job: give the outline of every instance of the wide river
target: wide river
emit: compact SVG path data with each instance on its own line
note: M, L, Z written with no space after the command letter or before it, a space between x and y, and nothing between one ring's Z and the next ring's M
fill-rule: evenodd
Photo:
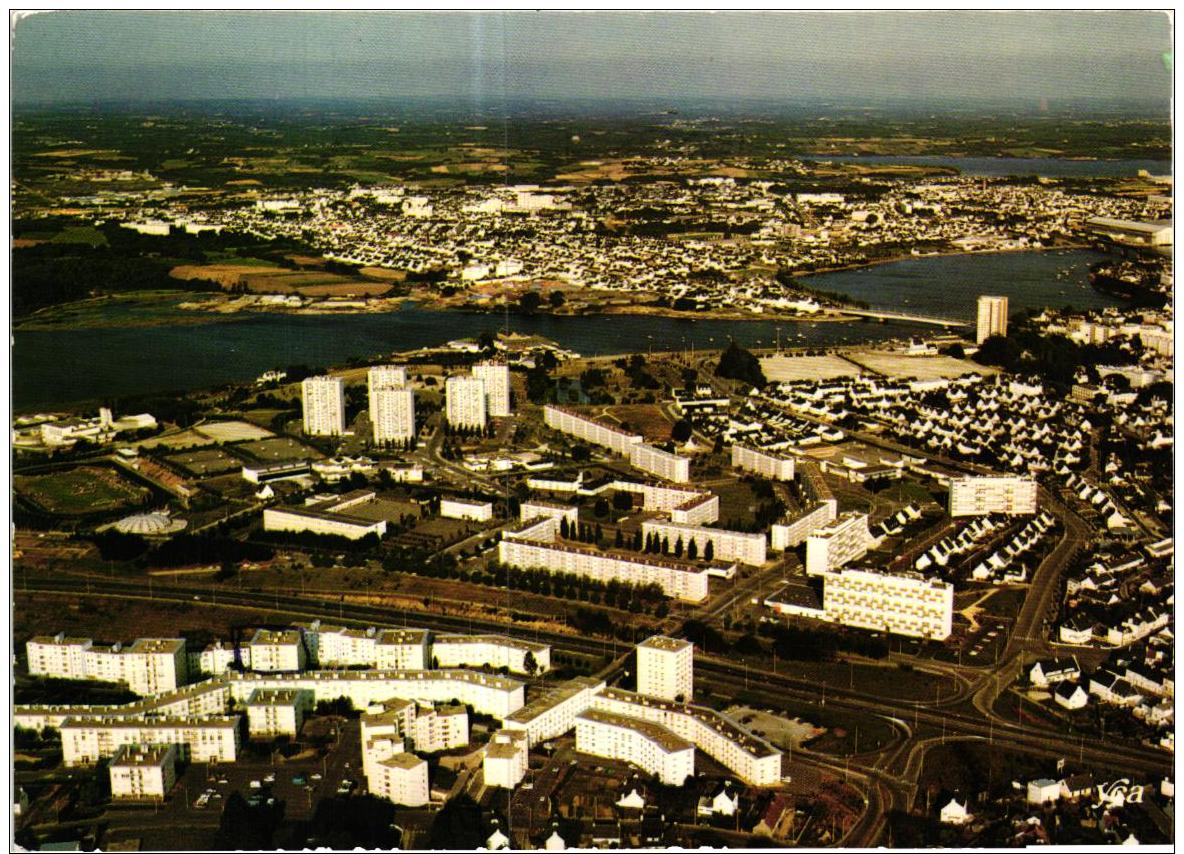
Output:
M153 392L176 391L251 379L269 369L300 363L313 366L345 363L346 359L412 349L502 329L503 315L430 311L408 303L401 311L379 315L309 316L254 314L200 324L13 332L11 401L16 412ZM975 298L983 293L1008 295L1012 311L1032 306L1093 308L1120 304L1116 299L1092 290L1085 279L1088 265L1104 256L1088 250L1032 252L921 258L809 277L805 281L819 288L846 293L880 308L973 321ZM647 316L558 317L510 315L511 331L542 335L585 355L654 350L722 347L730 336L745 346L771 346L776 339L790 346L821 346L860 343L935 331L937 327L875 322L833 323L695 320Z

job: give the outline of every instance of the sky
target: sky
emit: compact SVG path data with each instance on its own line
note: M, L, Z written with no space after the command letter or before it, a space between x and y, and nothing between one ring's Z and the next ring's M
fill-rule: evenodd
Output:
M457 97L492 103L508 99L792 99L796 98L893 99L1081 99L1168 98L1171 94L1171 18L1160 12L918 12L746 13L334 12L197 12L63 11L21 17L12 32L12 95L17 104L117 100Z

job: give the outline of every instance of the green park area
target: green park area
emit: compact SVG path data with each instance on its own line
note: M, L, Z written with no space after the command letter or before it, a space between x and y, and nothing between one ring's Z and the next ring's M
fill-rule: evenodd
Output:
M108 512L139 505L151 494L147 488L131 483L112 469L88 466L42 475L15 477L16 493L42 510L53 514L68 515Z

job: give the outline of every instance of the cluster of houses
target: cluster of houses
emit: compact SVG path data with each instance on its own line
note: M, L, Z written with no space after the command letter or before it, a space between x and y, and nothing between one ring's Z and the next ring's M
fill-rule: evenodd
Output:
M318 189L210 212L208 226L271 236L310 239L327 257L352 263L421 272L442 270L466 287L490 279L561 281L576 286L642 293L704 306L724 304L757 313L773 310L818 311L819 305L806 294L789 292L768 274L750 272L758 267L809 269L863 262L908 245L958 248L964 251L1037 248L1084 233L1091 216L1141 218L1149 210L1143 199L1074 193L1054 186L1019 185L996 179L942 178L922 182L852 179L863 185L859 199L828 192L787 194L769 181L713 178L583 186L476 186L422 190L415 196L402 187ZM684 168L689 162L661 165L662 157L641 157L636 168ZM158 213L162 227L189 212L166 209ZM625 226L608 229L603 223L609 218ZM716 276L691 277L705 270Z

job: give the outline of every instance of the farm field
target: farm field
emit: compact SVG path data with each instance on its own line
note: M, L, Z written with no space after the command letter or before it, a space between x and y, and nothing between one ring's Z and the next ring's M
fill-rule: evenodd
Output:
M835 355L812 356L797 356L774 355L761 358L761 367L767 379L773 382L789 382L803 380L813 381L861 375L862 371L855 365L843 358Z
M980 365L974 362L941 355L933 356L909 356L873 350L864 350L847 354L851 360L864 366L871 371L895 378L904 378L908 377L923 380L953 378L974 372L982 374L997 374L997 369Z
M68 515L113 511L134 506L143 502L151 494L148 489L130 482L111 469L92 466L83 467L44 475L14 477L15 490L18 494L47 512Z

